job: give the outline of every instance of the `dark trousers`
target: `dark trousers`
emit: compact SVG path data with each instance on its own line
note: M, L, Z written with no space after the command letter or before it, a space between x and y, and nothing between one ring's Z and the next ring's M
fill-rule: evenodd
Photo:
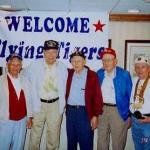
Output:
M87 113L85 107L78 107L80 108L75 107L71 107L67 106L66 116L66 120L67 136L67 143L68 141L67 149L70 150L77 150L77 143L79 143L80 149L81 150L93 150L93 145L94 131L92 131L89 119L88 118Z

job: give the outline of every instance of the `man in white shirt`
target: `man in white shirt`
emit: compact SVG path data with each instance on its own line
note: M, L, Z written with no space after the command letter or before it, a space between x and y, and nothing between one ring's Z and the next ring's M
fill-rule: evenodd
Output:
M65 103L65 93L66 87L67 73L67 69L65 65L61 62L57 60L56 59L58 55L59 44L57 41L51 40L47 40L49 41L45 41L43 50L44 54L44 59L37 60L30 65L24 72L27 76L32 85L31 89L33 101L33 112L34 110L33 117L34 117L33 122L33 126L31 130L29 148L31 150L36 150L40 149L40 143L44 125L46 125L46 149L49 150L57 150L59 146L60 130L62 119L62 115L64 111Z
M29 88L30 90L30 85L27 79L24 78L20 73L22 66L22 57L19 55L15 53L9 55L6 60L7 60L7 67L8 73L0 77L0 150L10 150L8 149L15 150L23 150L24 142L25 141L26 127L31 129L32 123L32 108L31 103L32 105L30 93Z
M124 70L120 67L117 66L117 61L116 54L115 50L114 50L110 48L105 48L99 55L102 60L103 66L97 73L101 87L102 91L103 101L104 102L103 113L100 118L100 123L98 129L98 150L109 150L110 139L110 135L111 135L112 141L112 146L113 150L124 150L125 147L128 128L129 117L129 105L131 89L132 85L131 78L129 72Z
M132 123L131 125L132 135L135 147L136 150L149 150L150 148L150 65L148 57L144 56L140 56L135 59L135 70L137 77L136 76L133 80L133 85L131 99L130 112L131 110L131 119Z

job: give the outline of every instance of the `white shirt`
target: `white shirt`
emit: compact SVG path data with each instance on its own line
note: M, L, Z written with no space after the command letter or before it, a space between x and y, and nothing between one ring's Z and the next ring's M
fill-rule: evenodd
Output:
M30 91L32 92L33 108L34 112L40 112L41 110L41 105L40 94L39 92L41 88L45 70L44 65L44 59L39 59L35 61L34 61L29 67L23 70L23 74L28 78L31 84L31 88ZM59 105L59 110L61 114L64 112L65 102L67 101L65 101L66 83L67 78L68 74L68 72L66 66L61 62L57 60L56 63L56 71L58 82L58 87Z
M103 102L106 103L116 104L115 95L115 91L114 87L113 80L115 76L115 68L111 74L108 74L105 70L105 74L103 75L105 75L104 80L103 80L101 89L102 89Z
M45 63L44 64L45 71L42 84L40 91L40 97L47 100L50 99L57 98L58 96L58 83L57 74L56 67L56 63L54 64L50 67Z
M8 73L9 78L10 78L13 85L15 89L18 99L19 99L20 95L21 87L20 77L16 78L14 78Z

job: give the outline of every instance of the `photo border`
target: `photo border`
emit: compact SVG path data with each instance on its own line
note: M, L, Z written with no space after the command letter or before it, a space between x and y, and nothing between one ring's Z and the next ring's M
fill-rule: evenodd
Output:
M131 57L131 52L133 53L134 52L132 51L133 47L135 49L137 46L137 53L134 53L135 55L138 55L138 52L139 53L140 53L139 55L143 55L149 56L149 60L150 58L150 40L125 40L125 50L124 65L124 69L128 70L131 74L131 76L134 76L134 70L130 68L134 68L130 66L134 64L131 64L135 61L133 59L133 55L132 53L132 56ZM145 48L146 48L149 47L149 51L145 53L144 47ZM141 49L142 46L144 51L142 51L142 47ZM140 51L139 49L140 46Z

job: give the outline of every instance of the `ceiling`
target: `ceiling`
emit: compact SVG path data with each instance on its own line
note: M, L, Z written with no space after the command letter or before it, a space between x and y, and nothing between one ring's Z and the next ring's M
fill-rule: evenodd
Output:
M129 13L128 11L130 10L131 12L136 13L136 11L139 11L138 14L150 14L150 0L0 0L0 10L11 10L9 11L16 10L22 10L41 11L74 11L101 12L108 12L113 14L118 13ZM1 6L4 5L11 5L11 8L5 8Z

